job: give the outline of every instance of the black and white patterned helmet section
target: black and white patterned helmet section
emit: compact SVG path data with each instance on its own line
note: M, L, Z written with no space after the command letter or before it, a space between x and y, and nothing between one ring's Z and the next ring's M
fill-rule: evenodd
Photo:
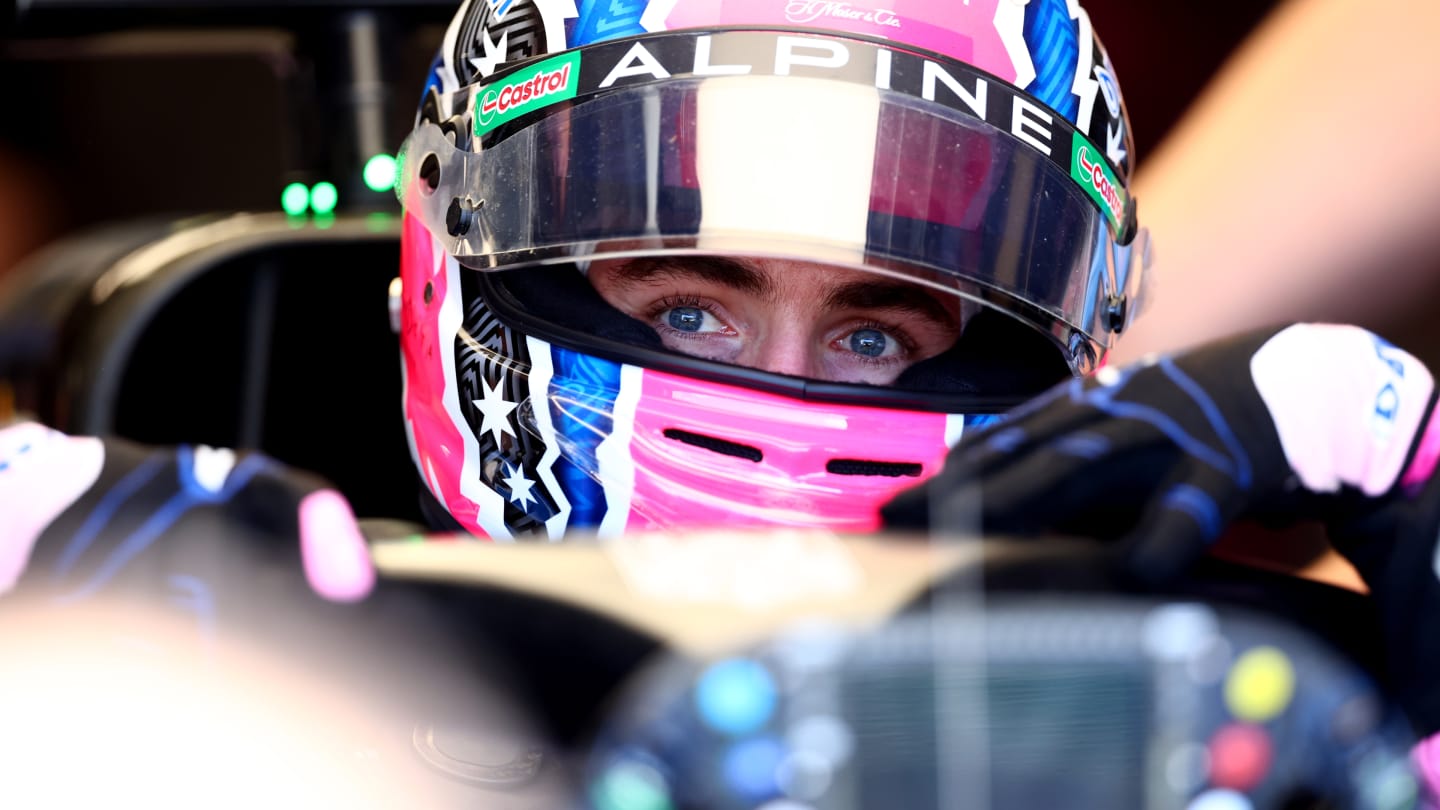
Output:
M564 20L578 17L575 0L465 0L447 32L442 48L441 91L446 92L463 87L491 74L504 63L567 49Z
M568 504L550 469L556 453L546 451L555 443L547 414L537 414L531 383L531 353L526 339L498 321L479 295L466 295L468 305L462 330L456 336L456 380L461 411L477 444L480 483L504 498L504 524L514 537L546 533L547 521L568 511ZM536 365L549 369L548 355Z

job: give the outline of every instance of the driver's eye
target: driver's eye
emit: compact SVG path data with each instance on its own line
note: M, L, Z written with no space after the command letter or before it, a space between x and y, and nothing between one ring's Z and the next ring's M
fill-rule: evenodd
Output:
M670 328L682 331L700 331L700 327L706 323L706 312L699 307L677 307L670 309Z
M672 308L668 313L667 317L668 325L678 331L689 332L698 332L704 325L706 312L698 307L685 306Z
M888 340L884 333L874 329L860 329L850 335L848 343L851 351L868 357L879 357L885 354L887 348Z

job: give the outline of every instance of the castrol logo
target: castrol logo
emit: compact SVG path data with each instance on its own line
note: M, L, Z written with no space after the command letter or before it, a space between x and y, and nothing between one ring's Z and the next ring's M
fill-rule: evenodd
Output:
M1094 188L1112 211L1118 212L1123 208L1118 191L1107 175L1104 167L1100 160L1091 160L1088 150L1083 144L1079 149L1078 158L1082 175Z
M560 93L569 88L572 69L571 63L565 63L557 70L539 73L525 81L487 90L482 98L479 110L482 121L487 123L493 115L504 115L515 109Z

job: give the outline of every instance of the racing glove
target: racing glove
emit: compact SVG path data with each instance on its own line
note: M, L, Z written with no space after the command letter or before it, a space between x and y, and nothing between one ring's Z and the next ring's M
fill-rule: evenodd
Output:
M209 614L226 607L215 602L262 598L255 582L227 582L259 570L289 570L324 601L347 602L362 599L374 586L375 574L359 527L346 499L320 479L291 469L264 455L199 446L147 447L117 439L69 436L30 421L0 427L0 592L39 593L59 603L78 603L100 593L165 594L169 602Z
M7 767L0 794L3 806L292 806L353 807L454 806L456 796L421 764L417 752L421 730L501 729L480 762L511 741L502 682L477 636L444 597L401 582L378 582L359 526L346 500L323 481L262 455L195 446L147 447L121 440L68 436L35 423L0 427L0 620L0 755Z
M1432 624L1440 614L1440 578L1435 567L1440 516L1440 476L1433 475L1440 450L1433 375L1417 359L1361 328L1335 325L1303 324L1245 334L1177 356L1160 357L1062 384L958 443L939 474L881 509L888 528L931 528L931 515L947 513L947 503L974 503L983 531L1011 535L1067 534L1111 541L1124 571L1153 586L1171 580L1204 553L1227 525L1244 516L1271 522L1321 519L1338 551L1352 563L1370 588L1382 616L1392 687L1426 734L1440 728L1440 638Z

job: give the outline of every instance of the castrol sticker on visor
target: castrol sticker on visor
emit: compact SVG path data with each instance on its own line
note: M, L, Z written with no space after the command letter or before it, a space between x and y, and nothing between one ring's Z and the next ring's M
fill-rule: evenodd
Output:
M1117 229L1121 227L1126 205L1126 193L1105 161L1101 150L1078 132L1074 132L1072 143L1072 155L1071 176L1099 207L1112 227Z
M571 52L536 64L507 76L502 80L484 87L478 94L475 101L474 132L477 136L520 116L575 97L579 76L580 52Z

